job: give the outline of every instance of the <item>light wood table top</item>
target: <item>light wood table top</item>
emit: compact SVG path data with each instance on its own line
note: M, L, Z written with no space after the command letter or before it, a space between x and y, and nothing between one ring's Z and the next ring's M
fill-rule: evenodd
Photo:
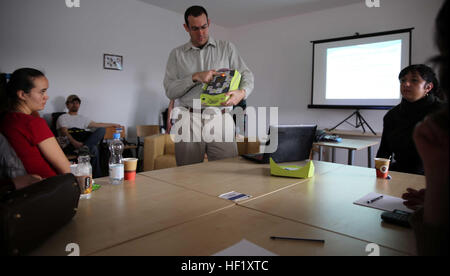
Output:
M284 178L270 176L269 164L258 164L239 158L230 159L139 174L134 182L127 181L122 185L110 185L107 178L95 179L102 187L93 193L91 199L80 201L78 212L72 221L56 233L31 255L69 255L65 250L67 243L78 243L82 255L212 255L242 240L246 239L276 254L283 255L367 255L366 245L373 242L381 246L381 255L415 254L415 243L412 230L383 224L380 217L381 211L355 205L352 203L372 191L399 197L407 187L419 189L424 187L425 180L423 176L390 172L393 179L389 181L376 178L374 169L315 161L316 172L314 177L307 179ZM272 235L326 239L326 244L309 243L300 245L298 241L275 241L268 239ZM251 199L237 203L218 198L218 195L232 190L253 195ZM284 164L304 165L305 161Z
M312 144L319 146L324 146L338 148L354 150L359 150L379 144L379 141L371 140L363 140L353 139L343 138L341 142L337 143L338 142L315 142Z
M283 178L271 176L269 164L259 164L245 159L241 157L234 158L186 166L146 172L142 173L143 175L206 194L216 197L224 193L234 191L253 196L249 200L257 198L301 182L306 181L306 179L292 178ZM314 161L315 169L315 173L319 174L334 170L345 165L318 161ZM283 163L283 165L297 165L302 166L306 165L306 161L294 162Z
M245 239L277 255L294 255L298 256L305 255L369 255L366 251L367 242L331 232L319 229L306 225L239 206L233 206L186 223L178 225L169 229L146 236L96 253L95 255L131 255L135 256L142 255L209 256L217 253ZM324 239L326 243L309 242L305 241L275 240L269 239L272 235L318 239ZM380 246L380 256L403 254Z
M423 176L391 172L392 180L377 179L375 175L375 169L350 166L345 166L326 173L317 175L307 181L261 198L242 203L242 205L259 211L304 223L319 228L335 232L362 240L373 242L386 247L412 255L416 253L414 236L412 230L383 223L380 216L383 211L352 204L357 200L361 198L370 192L375 192L398 197L409 187L417 189L424 188L425 180Z
M70 243L78 243L81 255L87 255L108 247L183 223L209 213L235 204L232 202L205 195L137 174L136 181L125 181L123 185L110 185L107 178L95 179L96 183L102 185L100 189L92 193L92 198L79 201L78 211L73 220L57 232L39 248L30 254L34 255L69 255L65 251L66 245Z

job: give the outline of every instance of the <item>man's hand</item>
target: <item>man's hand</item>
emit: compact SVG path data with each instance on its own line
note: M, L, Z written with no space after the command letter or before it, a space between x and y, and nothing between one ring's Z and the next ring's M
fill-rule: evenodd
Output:
M222 103L222 106L235 106L239 104L245 97L246 95L246 91L244 90L236 90L225 93L227 94L225 95L230 97L226 102Z
M67 137L69 141L75 149L77 149L81 148L84 144L74 139L69 132L67 127L61 127L60 129L62 136L66 136Z
M208 70L210 71L198 72L193 74L192 79L194 82L209 83L211 80L212 82L213 77L217 75L219 75L221 74L215 71L217 70Z
M85 145L83 143L78 141L74 139L73 140L72 142L71 140L71 144L75 147L73 148L78 149L82 147L83 146Z

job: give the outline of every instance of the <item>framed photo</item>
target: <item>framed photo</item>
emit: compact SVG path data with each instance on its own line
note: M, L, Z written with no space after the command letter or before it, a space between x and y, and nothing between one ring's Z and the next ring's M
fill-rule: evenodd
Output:
M103 68L105 69L112 70L117 70L122 71L123 69L123 56L108 54L104 54Z

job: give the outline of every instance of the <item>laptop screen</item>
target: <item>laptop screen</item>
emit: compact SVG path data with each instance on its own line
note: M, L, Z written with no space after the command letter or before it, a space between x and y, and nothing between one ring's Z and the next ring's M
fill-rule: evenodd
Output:
M317 125L278 125L274 126L270 126L269 133L269 142L267 140L265 153L274 152L270 155L276 163L286 162L301 161L309 158L316 131Z

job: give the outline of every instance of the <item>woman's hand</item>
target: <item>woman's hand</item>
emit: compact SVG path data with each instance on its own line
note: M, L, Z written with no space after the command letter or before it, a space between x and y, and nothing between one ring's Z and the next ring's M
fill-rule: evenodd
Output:
M402 194L402 199L406 200L403 204L407 207L413 210L416 210L424 205L425 197L425 189L417 190L411 188L407 188L407 193Z

